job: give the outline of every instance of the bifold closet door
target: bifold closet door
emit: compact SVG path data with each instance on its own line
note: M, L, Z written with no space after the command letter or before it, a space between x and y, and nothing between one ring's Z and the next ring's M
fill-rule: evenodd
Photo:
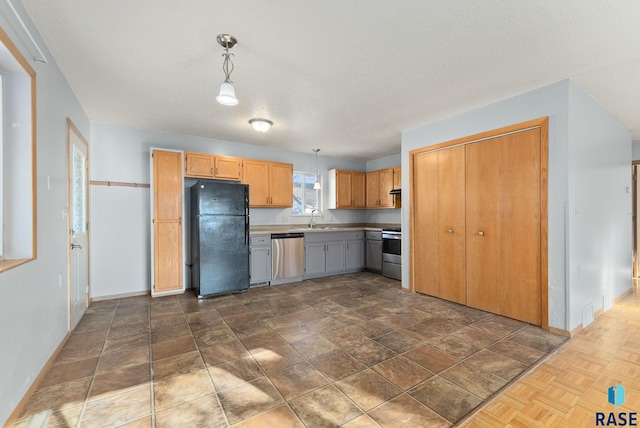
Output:
M466 145L466 238L467 257L466 264L467 304L473 307L525 321L537 325L541 325L541 268L540 257L541 235L540 177L541 171L540 128L528 130Z
M416 267L414 276L416 291L466 305L465 272L465 152L463 145L452 148L427 152L414 157L414 188L416 192L413 199L415 206L415 235L414 246Z

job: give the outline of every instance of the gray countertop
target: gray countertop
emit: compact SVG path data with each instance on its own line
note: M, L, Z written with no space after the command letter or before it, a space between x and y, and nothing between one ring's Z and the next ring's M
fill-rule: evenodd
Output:
M383 228L394 227L401 227L397 224L351 224L330 223L326 224L316 224L314 228L310 228L305 224L273 225L259 225L250 227L250 234L253 235L277 233L302 232L304 233L327 232L351 231L356 230L379 231Z

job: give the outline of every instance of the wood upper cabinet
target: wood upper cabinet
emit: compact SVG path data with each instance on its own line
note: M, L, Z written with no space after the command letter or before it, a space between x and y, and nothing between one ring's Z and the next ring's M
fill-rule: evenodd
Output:
M396 189L401 189L402 185L402 179L401 168L402 167L398 166L393 168L393 173L394 181L393 188Z
M374 171L366 173L366 208L395 208L399 207L399 198L395 195L391 195L389 192L394 189L394 168L388 168L382 170Z
M363 172L333 169L329 171L329 181L328 185L329 197L329 209L362 209L366 207L366 195L365 191L366 185L366 174Z
M182 153L173 151L152 150L152 205L153 217L152 221L153 229L153 283L152 290L153 294L160 293L174 292L183 290L183 246L182 242L183 232L182 218L183 208L183 184Z
M244 159L242 167L242 184L249 184L249 207L291 207L293 203L293 164L279 163L248 159Z
M233 180L241 180L241 159L233 157L216 155L214 162L214 178Z
M269 162L269 177L270 199L270 207L292 207L293 203L293 165L286 163L279 163Z
M191 152L185 152L185 176L190 177L219 179L232 180L240 180L241 176L241 159L233 157Z

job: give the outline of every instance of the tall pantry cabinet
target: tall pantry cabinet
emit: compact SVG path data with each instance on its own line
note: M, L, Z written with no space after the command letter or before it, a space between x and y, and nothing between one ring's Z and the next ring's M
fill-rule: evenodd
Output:
M183 252L184 220L183 209L183 152L177 151L151 149L151 203L152 223L151 227L152 259L152 279L151 295L172 294L184 291Z
M547 250L547 119L545 118L439 145L416 150L411 153L412 235L411 269L412 287L416 291L548 328Z

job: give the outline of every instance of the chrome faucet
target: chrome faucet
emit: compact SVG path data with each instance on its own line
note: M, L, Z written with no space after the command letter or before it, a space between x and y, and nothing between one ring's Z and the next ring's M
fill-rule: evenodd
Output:
M314 217L314 213L316 212L320 213L321 217L324 218L322 211L317 208L314 207L311 212L311 217L310 221L309 228L313 228L315 224L313 219Z

